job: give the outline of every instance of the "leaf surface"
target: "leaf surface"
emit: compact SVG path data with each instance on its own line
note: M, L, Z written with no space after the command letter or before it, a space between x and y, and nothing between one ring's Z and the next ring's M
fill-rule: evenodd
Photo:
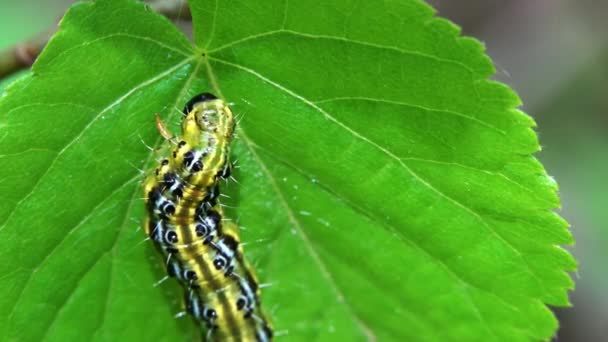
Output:
M477 40L459 37L459 30L419 1L366 2L362 1L191 1L194 27L194 47L171 23L132 0L104 1L75 5L62 21L62 28L40 57L30 74L7 89L0 103L0 157L5 165L0 186L6 195L0 210L0 252L6 261L0 282L6 293L0 302L0 335L20 340L50 339L143 340L193 339L198 333L189 319L172 319L180 309L181 294L173 280L152 286L165 275L160 260L138 225L144 215L139 171L159 156L145 147L160 142L152 120L156 111L175 126L177 109L194 94L209 90L231 102L240 120L232 154L240 166L235 175L239 182L225 185L231 217L240 222L246 255L253 263L263 288L262 303L272 319L275 332L291 340L531 341L551 338L558 324L546 305L568 305L567 292L574 285L566 272L576 268L572 257L556 245L572 243L566 223L551 210L559 206L555 185L532 155L539 150L533 120L516 108L521 102L509 87L488 80L495 70Z

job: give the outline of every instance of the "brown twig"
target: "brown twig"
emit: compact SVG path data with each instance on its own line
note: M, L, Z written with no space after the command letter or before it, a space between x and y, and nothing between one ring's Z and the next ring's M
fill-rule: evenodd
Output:
M54 30L47 33L39 35L25 42L19 43L7 49L0 51L0 80L20 70L31 67L39 53L40 53L46 44L46 43L54 31Z
M56 31L56 29L51 29L46 32L28 40L17 44L9 48L0 51L0 80L21 70L31 67L37 57L45 46L49 39ZM189 8L185 0L158 0L147 3L151 9L161 14L174 21L181 20L191 20L191 16Z

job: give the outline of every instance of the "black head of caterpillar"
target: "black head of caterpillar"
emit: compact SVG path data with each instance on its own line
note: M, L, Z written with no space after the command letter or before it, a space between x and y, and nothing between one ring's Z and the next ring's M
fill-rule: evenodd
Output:
M218 98L216 96L210 93L202 93L195 96L188 101L185 105L183 111L183 115L186 116L193 110L195 104L203 102L207 102L210 101L215 100Z

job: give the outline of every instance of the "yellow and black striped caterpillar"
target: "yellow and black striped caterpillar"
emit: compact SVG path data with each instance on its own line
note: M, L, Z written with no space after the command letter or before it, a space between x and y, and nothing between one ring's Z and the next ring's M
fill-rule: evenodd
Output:
M235 120L231 111L225 102L208 93L195 96L184 107L180 136L173 136L157 115L157 126L162 136L167 140L162 150L165 156L144 182L147 212L145 227L146 233L163 256L169 276L177 278L184 289L184 302L186 309L207 331L204 335L207 341L271 341L273 333L260 307L260 291L256 277L244 259L237 226L224 219L224 213L218 199L220 192L220 180L230 177L231 165L228 159L230 142L235 128Z

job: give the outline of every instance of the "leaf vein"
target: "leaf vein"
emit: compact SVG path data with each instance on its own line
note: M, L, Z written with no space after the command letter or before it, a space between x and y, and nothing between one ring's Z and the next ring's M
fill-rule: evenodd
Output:
M289 220L295 228L299 231L303 241L309 253L321 271L321 273L331 287L337 298L338 302L344 305L346 309L352 314L353 318L361 331L366 336L368 341L375 342L376 338L372 330L362 321L361 321L345 298L334 279L328 271L325 265L315 250L307 236L286 200L274 177L263 162L259 157L253 148L252 142L241 127L237 132L243 140L248 148L252 156L261 168L262 172L266 174L271 185L279 200L284 207ZM210 83L220 96L222 93L218 85L216 77L212 70L210 63L205 59Z
M53 61L70 52L73 50L88 46L93 44L104 40L118 37L122 37L135 39L144 41L151 42L165 49L173 51L186 57L192 57L192 52L185 52L181 50L163 43L159 41L149 37L135 35L131 34L121 33L117 33L104 36L88 41L75 45L63 51L55 56L46 63L50 65Z
M443 161L424 158L406 157L400 159L406 161L408 160L421 162L426 163L430 163L439 165L452 166L475 171L491 175L497 177L502 178L508 182L521 189L525 191L537 199L543 202L548 206L554 206L554 203L544 198L538 196L536 192L504 174L500 172L484 169L472 166L454 162Z
M371 328L366 325L358 316L352 307L348 302L319 255L305 232L286 199L282 191L278 185L274 176L267 167L253 148L253 144L247 136L242 128L238 132L245 143L254 159L268 179L271 187L276 194L278 200L285 209L287 215L289 220L292 224L300 233L301 239L310 255L319 269L322 275L331 287L337 298L337 302L344 305L345 309L350 312L356 323L367 338L368 341L376 341L376 338Z
M401 242L416 249L423 255L443 269L449 276L453 278L464 291L469 291L471 289L477 290L487 294L495 298L514 311L520 312L519 308L514 306L490 290L482 288L469 282L458 273L450 267L441 259L437 257L422 245L406 236L406 234L390 223L379 218L351 200L341 195L316 177L311 175L265 148L251 142L251 146L262 151L277 162L282 164L304 177L309 179L313 178L317 180L316 183L324 192L334 197L339 201L345 204L356 213L370 221L380 223L386 230L390 232ZM493 335L494 334L480 312L476 303L468 292L466 296L481 323L485 325L488 331ZM406 308L411 313L416 317L415 313Z
M112 294L112 287L114 275L114 267L110 269L111 274L109 281L108 292L106 297L104 314L103 315L93 336L97 335L105 323L105 319L109 316L109 305ZM173 107L176 107L178 102L182 99L189 88L192 81L196 76L201 65L202 59L199 60L191 74L184 83L184 84L177 97ZM136 188L131 199L129 207L119 230L119 232L116 236L112 250L112 255L113 259L116 249L116 242L121 231L123 231L128 219L131 214L139 188ZM150 153L147 159L141 164L144 166L148 165L154 158L154 153ZM160 135L155 143L155 147L159 146L163 139ZM176 114L172 111L169 115L169 118ZM113 266L114 260L111 261Z
M139 174L128 180L111 192L90 210L89 214L84 217L75 225L69 229L67 233L63 235L62 239L56 244L53 247L37 265L31 270L25 283L21 287L17 296L17 299L12 307L7 319L10 322L15 310L23 298L22 295L30 284L34 276L37 272L54 254L67 239L70 236L79 228L91 219L96 211L98 209L105 204L107 200L137 179L140 175ZM83 273L86 274L88 270Z
M56 154L58 152L53 150L44 148L29 148L24 150L16 152L6 154L2 154L1 153L0 158L13 157L14 157L30 153L31 152L47 152L52 154Z
M416 56L437 61L437 62L456 65L468 71L471 75L475 75L475 72L472 68L461 62L440 57L419 51L409 50L394 46L380 44L357 40L345 37L326 35L319 35L306 33L285 29L279 29L248 36L223 45L208 51L209 54L221 51L249 41L281 34L285 34L309 39L330 40L338 41L380 49L398 52L405 55Z
M488 232L512 251L513 251L526 267L527 270L539 285L543 285L537 274L532 269L522 254L517 248L501 235L491 226L487 222L481 215L465 204L450 196L434 186L408 166L404 161L389 150L361 134L337 119L329 113L318 106L313 102L275 82L255 71L244 66L213 57L209 58L221 63L246 72L273 86L278 89L301 101L317 111L327 119L351 134L356 138L372 146L400 164L402 168L418 181L422 185L440 197L469 214L484 226Z
M49 165L45 171L36 181L32 188L22 199L18 201L0 227L0 231L3 230L10 219L16 211L15 209L18 207L32 195L39 186L43 180L66 150L79 140L90 127L109 110L118 105L127 98L137 91L169 75L194 59L194 57L190 57L179 63L173 67L139 84L117 99L102 110L95 116L92 119L82 130L57 153L57 155Z
M218 9L218 0L214 0L214 6L212 24L209 35L209 38L205 47L205 49L209 49L208 48L211 44L213 40L215 35L217 15Z
M456 111L444 109L438 109L420 105L400 101L396 101L384 99L371 98L367 97L334 97L336 98L331 98L315 101L312 103L318 104L341 101L365 101L398 105L419 109L429 112L445 113L464 118L465 119L470 120L482 126L493 130L498 132L503 135L507 135L506 131L505 131L489 123L472 116Z

